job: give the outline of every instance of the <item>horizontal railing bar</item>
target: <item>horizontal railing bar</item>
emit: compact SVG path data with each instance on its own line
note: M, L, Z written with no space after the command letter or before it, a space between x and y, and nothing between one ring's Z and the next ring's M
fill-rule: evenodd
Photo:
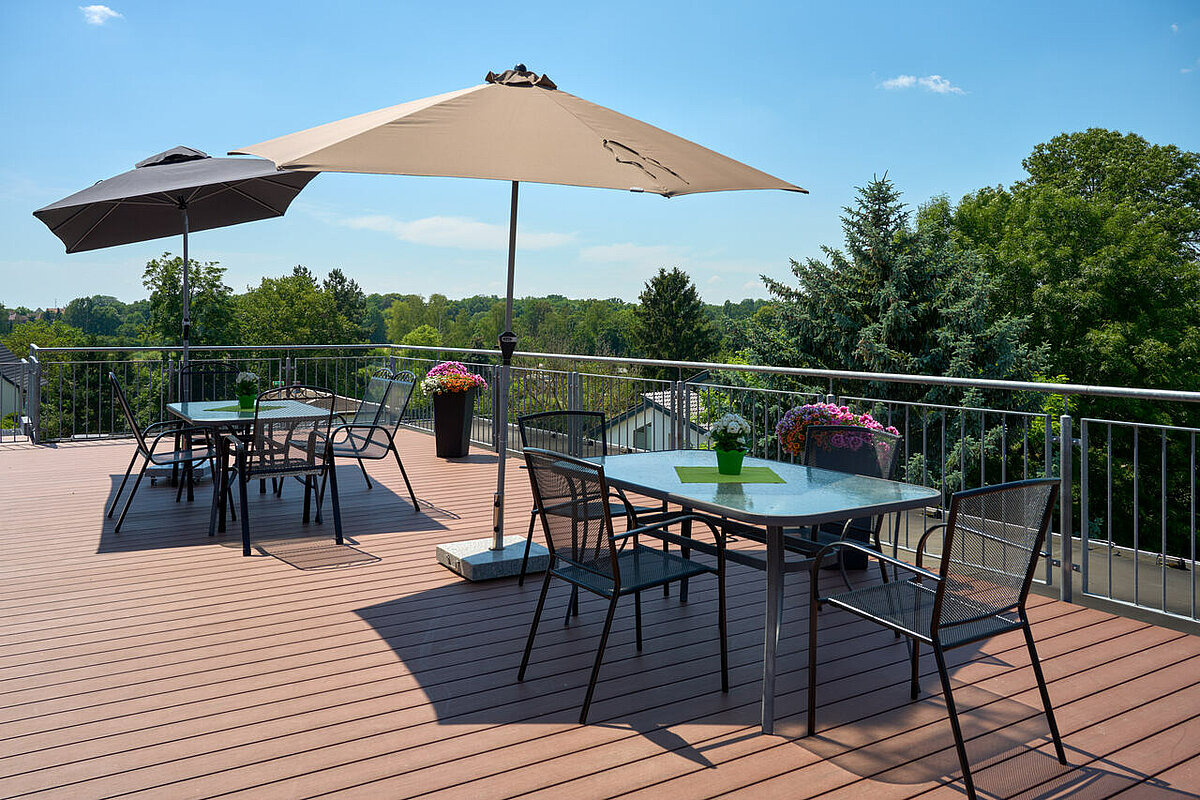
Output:
M708 362L695 362L523 351L517 351L515 357L565 360L580 362L607 363L687 369L693 371L713 370L785 375L854 381L917 384L1069 395L1200 403L1200 392L1074 384L1049 383L888 373L880 373ZM224 352L352 349L357 350L389 350L461 353L499 358L499 350L387 344L352 344L354 345L200 346L189 348L195 352ZM31 353L48 352L165 352L180 350L175 347L100 347L44 348L30 344Z

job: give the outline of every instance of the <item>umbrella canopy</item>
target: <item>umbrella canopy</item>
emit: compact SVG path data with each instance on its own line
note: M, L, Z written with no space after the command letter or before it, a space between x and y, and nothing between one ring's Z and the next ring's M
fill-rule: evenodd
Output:
M183 363L187 365L190 334L188 271L188 233L283 215L292 200L317 173L300 171L283 171L264 159L213 158L198 150L180 146L150 157L136 164L134 169L107 179L32 213L65 243L68 254L183 234Z
M185 147L177 147L139 162L134 169L103 181L32 213L65 243L68 254L186 233L181 209L187 210L187 231L204 230L283 215L292 200L316 173L278 170L269 160L238 158L213 158L200 151Z
M518 68L501 74L489 73L485 84L355 116L232 151L262 156L280 167L326 171L479 178L630 190L671 196L702 192L755 189L806 190L655 127L556 89L554 82Z
M503 354L497 410L499 459L492 551L503 551L503 511L509 370L516 343L512 320L518 186L521 181L649 192L665 196L729 190L774 189L806 193L806 190L643 122L563 92L546 75L535 75L521 64L500 74L488 72L484 84L351 117L235 150L230 154L250 154L269 159L279 167L322 171L494 179L512 181L505 324L499 343Z

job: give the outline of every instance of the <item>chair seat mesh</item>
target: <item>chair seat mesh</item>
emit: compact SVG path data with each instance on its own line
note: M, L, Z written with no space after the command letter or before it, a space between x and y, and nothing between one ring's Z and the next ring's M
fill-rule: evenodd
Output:
M931 635L935 594L934 584L905 580L860 588L823 599L825 603L885 621L902 630L928 641ZM940 640L946 647L1018 628L1021 624L1018 616L1013 612L995 613L990 609L947 592L944 596L941 614ZM973 620L956 624L957 620Z
M714 571L708 567L681 556L642 545L620 554L617 558L622 594ZM612 577L608 574L609 566L608 557L606 553L601 563L589 564L582 566L563 561L551 571L556 575L610 597L615 586ZM589 569L599 569L603 574L597 574Z

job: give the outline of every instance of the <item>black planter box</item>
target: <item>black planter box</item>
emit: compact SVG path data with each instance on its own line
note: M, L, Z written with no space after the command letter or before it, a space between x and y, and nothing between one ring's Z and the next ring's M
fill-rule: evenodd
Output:
M476 389L463 392L447 392L433 395L434 428L436 447L436 456L442 458L454 458L468 455Z

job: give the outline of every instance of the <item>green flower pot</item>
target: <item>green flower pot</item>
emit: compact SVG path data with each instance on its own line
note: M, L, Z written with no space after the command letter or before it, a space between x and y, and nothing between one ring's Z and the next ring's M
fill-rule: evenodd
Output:
M238 394L238 401L239 409L244 410L254 410L257 395L253 394Z
M719 473L729 475L737 475L741 473L745 451L739 450L723 450L717 449L716 453Z

